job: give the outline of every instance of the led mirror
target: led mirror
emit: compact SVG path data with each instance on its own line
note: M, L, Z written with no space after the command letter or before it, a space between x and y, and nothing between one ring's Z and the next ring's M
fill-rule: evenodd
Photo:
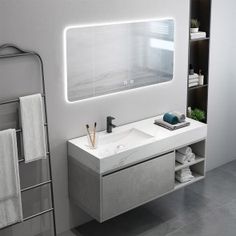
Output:
M155 85L161 83L172 80L173 76L174 58L174 19L165 19L163 20L157 20L127 23L119 23L88 26L77 26L67 27L64 32L65 48L65 74L67 82L67 98L70 102L137 88L145 86Z

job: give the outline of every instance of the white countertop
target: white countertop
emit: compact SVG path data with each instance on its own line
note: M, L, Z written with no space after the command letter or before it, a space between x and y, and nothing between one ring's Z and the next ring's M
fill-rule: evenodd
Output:
M129 129L135 128L148 134L154 137L141 145L136 147L133 149L117 153L113 153L109 155L104 155L99 148L99 140L98 143L98 149L92 149L88 147L88 141L87 136L76 138L68 141L68 153L69 157L73 157L84 165L98 173L105 173L118 168L147 159L152 156L156 156L175 149L205 139L207 135L207 125L188 118L185 120L190 122L189 126L177 130L171 131L154 124L155 119L161 118L161 116L155 117L128 124L114 128L112 133L108 134L104 131L98 133L100 139L103 137L119 133Z

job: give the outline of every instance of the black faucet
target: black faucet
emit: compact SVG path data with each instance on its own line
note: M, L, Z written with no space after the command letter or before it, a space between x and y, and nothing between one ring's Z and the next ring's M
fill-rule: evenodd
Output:
M109 116L107 118L107 133L111 133L112 132L112 128L115 128L117 126L113 124L112 125L112 120L113 120L116 118Z

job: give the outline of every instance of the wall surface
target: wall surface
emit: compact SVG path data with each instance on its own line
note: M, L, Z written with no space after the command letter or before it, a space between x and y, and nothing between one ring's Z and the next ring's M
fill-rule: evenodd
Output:
M110 114L118 119L114 122L118 125L138 120L156 115L169 110L179 110L184 112L186 108L186 83L188 47L188 28L189 0L179 1L177 5L175 0L101 0L97 1L89 0L44 0L40 1L20 0L0 0L0 44L8 42L14 43L24 48L39 52L43 59L45 66L46 89L48 100L48 115L52 157L57 226L59 232L64 231L71 227L82 223L90 219L83 211L73 205L68 199L67 170L67 140L85 134L85 124L97 121L99 129L105 129L105 117ZM65 96L63 57L63 29L67 26L73 24L84 24L104 22L147 19L159 17L174 17L176 21L176 42L174 79L170 82L155 86L136 90L82 102L77 102L72 104L66 103ZM9 231L3 236L18 235L30 235L22 229ZM2 88L11 92L11 88L1 83Z
M208 161L207 165L209 170L218 166L219 166L236 158L236 128L235 124L236 108L235 104L236 100L236 72L235 68L236 54L235 39L236 41L236 34L233 23L235 18L236 10L236 2L232 0L223 1L219 0L212 0L211 36L210 57L210 71L208 112L208 144L207 142Z

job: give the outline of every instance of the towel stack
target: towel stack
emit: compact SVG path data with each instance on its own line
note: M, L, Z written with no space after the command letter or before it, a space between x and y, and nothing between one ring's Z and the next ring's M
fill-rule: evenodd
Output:
M195 160L195 155L192 151L191 147L187 146L188 147L184 147L177 150L176 155L176 161L182 164L187 164L185 163L191 162Z
M193 87L199 85L199 75L196 73L192 74L194 75L189 75L189 87Z
M185 167L187 168L184 168L176 172L175 176L176 180L180 182L180 183L184 183L192 180L195 177L192 174L192 173L189 167Z
M185 114L178 112L169 112L164 114L163 119L159 119L155 120L154 124L155 124L170 130L174 130L185 127L189 125L191 123L184 120L186 119Z

